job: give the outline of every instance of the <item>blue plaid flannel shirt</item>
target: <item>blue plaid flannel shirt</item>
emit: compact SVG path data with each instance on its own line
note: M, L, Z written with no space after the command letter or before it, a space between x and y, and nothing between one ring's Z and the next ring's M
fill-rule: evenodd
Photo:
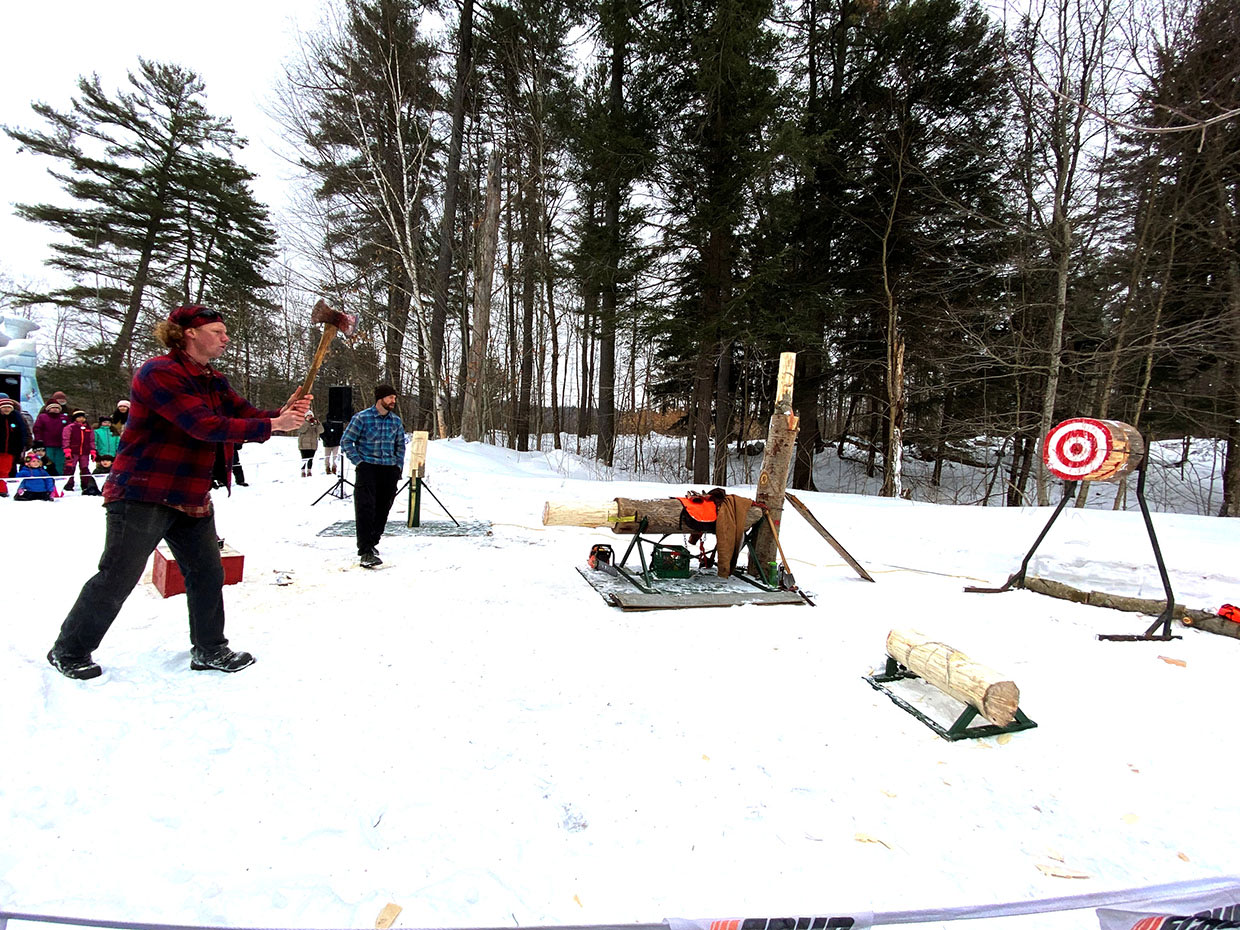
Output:
M375 407L370 406L355 415L348 424L342 436L340 445L344 454L355 466L363 462L382 465L403 465L406 442L402 421L394 412L381 417Z

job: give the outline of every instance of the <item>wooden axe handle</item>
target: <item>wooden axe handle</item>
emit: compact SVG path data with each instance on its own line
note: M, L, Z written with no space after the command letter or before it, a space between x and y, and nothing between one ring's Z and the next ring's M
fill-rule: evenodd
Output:
M310 391L318 371L330 347L331 343L337 332L337 327L329 322L325 327L319 344L317 348L308 373L300 388L299 394L304 395Z
M764 511L764 515L773 535L782 562L782 566L785 572L790 574L790 569L780 541L779 535L769 511Z

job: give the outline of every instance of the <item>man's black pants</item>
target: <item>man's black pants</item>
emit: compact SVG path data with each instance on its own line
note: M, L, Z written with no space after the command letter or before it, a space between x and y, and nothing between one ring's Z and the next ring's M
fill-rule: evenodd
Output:
M213 515L197 518L159 504L122 500L105 503L106 519L105 545L96 574L86 582L64 622L54 648L64 655L87 656L97 648L142 575L148 559L161 540L166 540L184 578L192 646L209 649L227 644L222 590L224 575Z
M357 545L359 555L364 554L376 547L382 535L396 494L401 468L396 465L380 465L364 462L357 465L355 472L354 501Z

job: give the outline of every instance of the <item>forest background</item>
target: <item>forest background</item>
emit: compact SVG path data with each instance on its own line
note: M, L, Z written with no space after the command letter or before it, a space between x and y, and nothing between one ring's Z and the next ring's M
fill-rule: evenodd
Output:
M902 494L905 455L931 463L932 480L949 460L991 467L1012 505L1048 502L1053 488L1037 456L1039 440L1060 418L1083 415L1126 420L1154 439L1205 437L1225 446L1221 516L1240 515L1240 11L1223 0L1038 0L997 10L955 0L515 0L437 5L396 0L340 0L302 37L274 92L274 113L302 175L293 209L275 219L236 157L243 144L227 115L209 112L203 80L173 59L136 61L124 89L84 74L67 108L35 102L28 122L3 127L8 140L52 169L66 197L16 207L20 216L55 232L48 260L55 285L6 280L0 310L52 320L40 376L81 403L107 411L153 347L151 328L176 303L203 302L226 309L234 344L225 365L236 387L260 404L277 405L302 378L318 337L308 313L317 297L360 317L358 334L334 347L316 384L325 409L327 385L397 384L407 427L528 449L573 442L612 466L619 434L661 429L684 436L684 476L695 484L724 483L727 459L765 432L780 351L798 353L795 405L802 420L791 485L812 488L815 454L862 457L888 497Z

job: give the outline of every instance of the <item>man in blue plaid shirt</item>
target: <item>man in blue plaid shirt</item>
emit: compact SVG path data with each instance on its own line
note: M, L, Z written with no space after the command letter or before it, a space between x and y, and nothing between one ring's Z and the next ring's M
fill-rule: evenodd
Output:
M374 391L375 403L354 416L344 431L340 445L343 453L355 467L354 501L357 545L361 566L372 569L383 563L376 551L395 497L405 452L405 435L400 417L394 413L397 402L397 392L391 385L381 384Z

